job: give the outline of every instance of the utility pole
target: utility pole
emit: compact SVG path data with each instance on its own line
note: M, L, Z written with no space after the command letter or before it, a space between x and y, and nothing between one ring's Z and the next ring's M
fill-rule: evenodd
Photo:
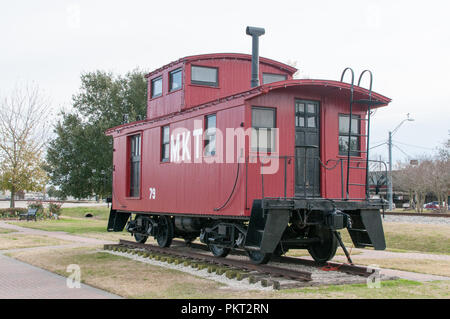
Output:
M388 186L388 197L389 207L389 211L392 211L393 209L393 198L392 179L392 133L393 132L389 131L388 145L389 151L389 167Z
M410 118L410 114L408 112L407 117L407 118L402 121L394 130L390 131L389 132L388 144L389 152L389 166L388 187L388 194L389 210L392 211L393 209L393 199L392 178L392 137L395 133L405 121L414 121L414 119Z

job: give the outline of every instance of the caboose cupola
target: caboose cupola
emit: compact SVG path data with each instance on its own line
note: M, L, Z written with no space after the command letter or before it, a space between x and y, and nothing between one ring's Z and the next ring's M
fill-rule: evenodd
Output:
M219 100L251 89L252 85L249 80L252 76L252 56L247 54L227 53L217 53L192 56L188 56L168 64L146 75L148 85L147 118L152 119L171 114L184 111L205 103ZM297 69L283 63L261 57L257 63L259 70L253 70L254 76L252 82L265 84L279 81L290 80Z

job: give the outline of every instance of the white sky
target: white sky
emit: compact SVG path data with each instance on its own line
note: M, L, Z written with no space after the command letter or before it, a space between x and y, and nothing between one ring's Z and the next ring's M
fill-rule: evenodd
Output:
M137 67L149 71L186 55L220 52L251 53L251 38L244 33L247 25L265 27L266 33L260 40L260 55L283 62L296 61L302 77L338 80L343 69L348 66L354 68L356 79L362 70L369 68L374 74L374 90L393 99L389 107L378 110L373 121L371 142L373 146L387 139L389 130L394 129L409 113L416 121L404 123L395 135L393 140L415 146L396 143L402 150L413 157L428 152L449 137L450 121L450 1L299 1L212 1L99 1L65 1L61 0L21 1L0 0L0 95L7 94L15 84L34 81L52 101L56 114L61 107L70 108L72 95L80 88L80 73L100 69L123 74ZM382 146L371 151L387 159L387 146ZM406 159L406 155L394 147L394 161Z

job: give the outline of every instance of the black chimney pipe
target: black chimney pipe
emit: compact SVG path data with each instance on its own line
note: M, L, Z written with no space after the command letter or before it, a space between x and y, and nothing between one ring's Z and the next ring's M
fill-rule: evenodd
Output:
M264 28L253 27L247 26L246 30L246 34L252 36L252 67L251 88L256 87L260 85L259 82L259 36L266 34Z

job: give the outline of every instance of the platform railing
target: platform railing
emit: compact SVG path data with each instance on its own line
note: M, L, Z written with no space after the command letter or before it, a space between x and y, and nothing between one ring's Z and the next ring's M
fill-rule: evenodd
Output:
M284 156L268 155L256 155L247 157L245 163L245 197L247 202L248 194L248 175L249 165L257 164L260 169L271 164L270 160L278 159L279 163L278 173L272 174L283 180L283 196L274 196L268 193L265 186L266 181L272 175L267 175L260 172L261 199L275 198L294 199L305 199L320 198L322 193L321 184L321 179L322 170L332 171L338 169L338 180L336 184L341 187L340 197L327 198L334 200L357 201L368 201L370 198L369 163L377 163L384 168L383 171L386 176L388 171L386 162L378 160L368 160L364 158L351 158L349 163L347 157L343 158L328 159L324 162L317 156L307 156L305 150L305 156L283 155ZM311 178L305 174L309 171L305 170L302 181L295 180L295 166L294 169L294 197L287 197L288 181L288 165L295 165L298 159L303 160L302 165L307 165L307 163L314 163L313 172L319 167L318 177ZM364 174L359 175L365 181L362 183L358 183L347 181L346 175L350 175L345 170L364 170ZM359 194L364 193L364 197L350 196L356 192L351 189L363 188L363 192L357 192ZM331 178L336 182L336 174L333 177L329 176L325 183L329 183ZM296 187L303 192L296 192Z

